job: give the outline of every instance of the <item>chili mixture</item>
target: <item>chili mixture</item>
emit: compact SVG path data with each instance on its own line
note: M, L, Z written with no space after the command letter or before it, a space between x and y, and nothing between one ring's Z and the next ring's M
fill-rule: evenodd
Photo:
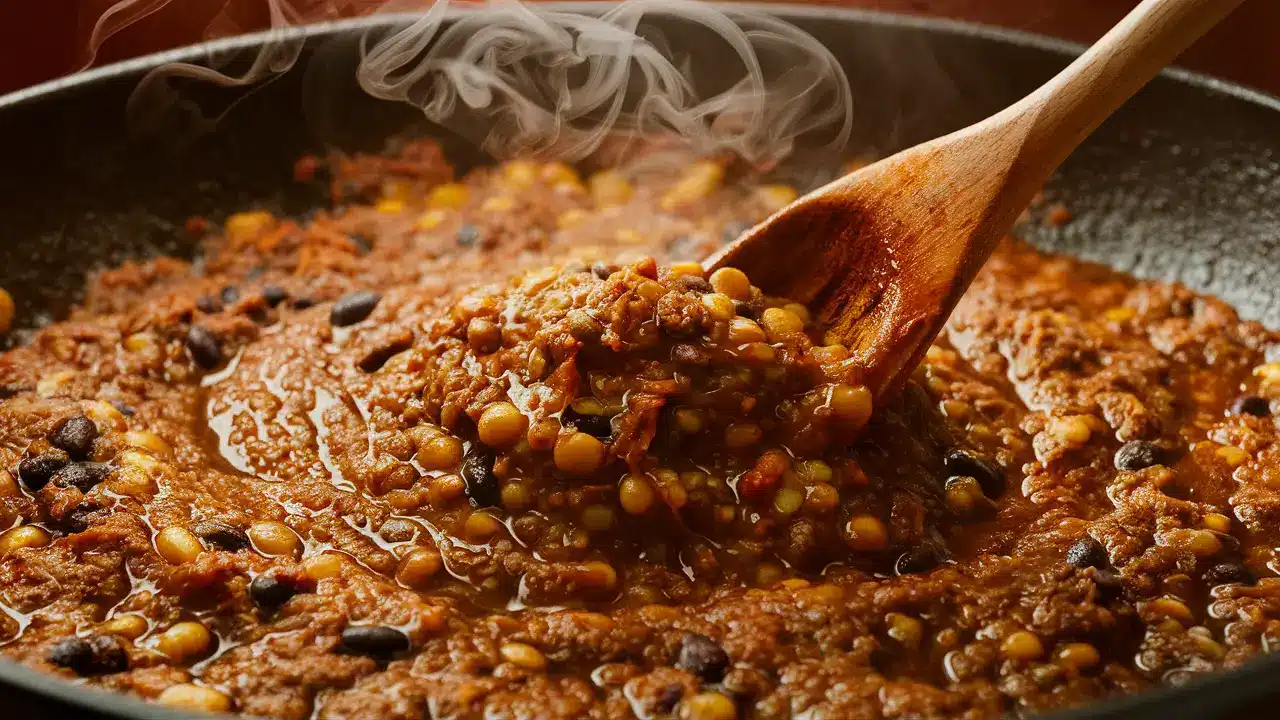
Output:
M0 654L75 681L183 708L282 718L627 718L733 719L980 718L1033 714L1152 687L1242 663L1280 640L1280 591L1274 547L1280 503L1280 451L1272 411L1280 397L1280 366L1265 357L1278 337L1212 298L1005 241L977 279L904 391L875 408L855 360L797 303L763 294L737 269L704 274L697 261L797 195L792 187L759 183L724 161L700 160L677 168L592 171L522 159L456 176L435 144L415 141L391 154L300 160L296 179L331 196L325 208L297 218L248 209L216 224L193 217L186 230L205 238L199 261L154 258L99 272L70 318L42 329L0 362Z

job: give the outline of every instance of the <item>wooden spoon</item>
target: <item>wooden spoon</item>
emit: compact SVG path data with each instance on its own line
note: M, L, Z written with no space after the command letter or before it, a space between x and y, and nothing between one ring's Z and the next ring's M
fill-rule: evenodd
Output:
M912 372L982 265L1059 164L1105 119L1188 46L1243 0L1145 0L1076 61L1026 98L990 118L946 136L903 151L843 177L803 197L755 227L704 263L709 270L727 266L741 268L765 293L788 297L809 305L824 326L850 348L877 400L897 390Z

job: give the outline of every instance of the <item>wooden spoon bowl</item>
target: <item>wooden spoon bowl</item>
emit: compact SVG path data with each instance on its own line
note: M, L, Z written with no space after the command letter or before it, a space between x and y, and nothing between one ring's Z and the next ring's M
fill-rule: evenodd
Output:
M819 321L852 352L877 400L900 389L981 267L1055 169L1095 128L1190 44L1242 2L1238 0L1145 0L1083 55L1034 93L990 118L946 136L906 150L843 177L803 197L756 226L703 264L710 270L729 265L741 269L765 292L808 303Z

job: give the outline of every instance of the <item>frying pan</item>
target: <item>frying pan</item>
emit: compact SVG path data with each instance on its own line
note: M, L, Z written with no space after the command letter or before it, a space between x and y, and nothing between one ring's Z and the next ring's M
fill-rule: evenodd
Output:
M129 258L195 252L181 225L192 213L217 218L250 204L293 213L322 201L290 181L291 163L301 153L329 147L376 150L391 134L440 134L451 157L465 165L482 160L456 138L425 124L415 109L370 98L354 82L358 37L403 26L409 19L390 15L238 37L155 55L72 76L0 98L0 284L16 296L21 327L59 318L75 300L88 270ZM1063 167L1045 195L1068 204L1074 219L1062 228L1033 223L1021 229L1024 237L1043 248L1095 260L1143 277L1176 280L1224 299L1271 328L1280 323L1280 100L1210 78L1172 69L1111 118ZM754 5L798 25L832 49L849 74L857 115L850 153L883 154L956 129L1007 105L1065 66L1081 47L1036 36L970 25L832 8ZM239 102L211 131L194 136L187 127L140 135L125 120L126 99L146 71L171 61L198 61L282 40L303 44L302 57L290 72L248 94L193 86L187 91L216 106ZM1271 703L1280 700L1280 658L1262 658L1238 668L1170 687L1086 706L1063 714L1063 718L1199 718L1273 715ZM183 715L121 695L97 692L0 660L0 701L9 717L176 718ZM654 17L675 52L689 54L702 82L714 83L723 59L695 30ZM597 13L601 5L563 4L555 8Z

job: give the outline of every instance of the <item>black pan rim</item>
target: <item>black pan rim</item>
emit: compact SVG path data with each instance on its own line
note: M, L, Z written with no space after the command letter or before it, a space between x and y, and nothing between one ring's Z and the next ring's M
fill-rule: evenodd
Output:
M269 42L306 40L344 33L404 24L418 17L419 13L388 13L265 31L200 43L101 66L0 96L0 113L71 94L87 86L137 75L166 63L199 61L213 53L255 48ZM1067 720L1103 720L1122 717L1138 712L1164 713L1168 717L1207 717L1212 711L1212 700L1247 688L1254 690L1272 685L1280 666L1280 657L1261 656L1239 668L1214 673L1181 686L1170 686L1096 701L1055 713L1051 717ZM724 10L749 9L787 18L829 18L845 23L904 28L973 38L1071 57L1084 52L1086 45L1028 32L974 23L869 10L799 4L726 2L708 4ZM143 701L135 696L83 686L5 659L0 662L0 685L63 701L69 705L126 720L176 720L194 715ZM1280 114L1280 97L1199 72L1173 67L1163 71L1162 77L1211 93L1230 97ZM541 7L564 12L597 13L614 2L547 2ZM484 11L484 7L450 7L446 18Z
M262 31L195 44L117 62L58 78L0 96L0 110L56 96L94 83L132 75L167 63L196 61L213 53L246 49L272 42L306 39L406 23L418 17L419 13L384 13L361 17ZM1024 31L976 23L871 10L784 3L757 3L711 2L710 6L728 10L749 9L783 17L812 18L835 18L846 22L918 29L989 40L1072 56L1082 54L1087 45ZM1217 93L1227 95L1280 112L1280 97L1208 74L1172 66L1162 72L1162 76ZM596 13L614 3L582 1L546 2L539 7L568 12ZM454 6L447 11L446 18L486 11L483 7L471 8Z

